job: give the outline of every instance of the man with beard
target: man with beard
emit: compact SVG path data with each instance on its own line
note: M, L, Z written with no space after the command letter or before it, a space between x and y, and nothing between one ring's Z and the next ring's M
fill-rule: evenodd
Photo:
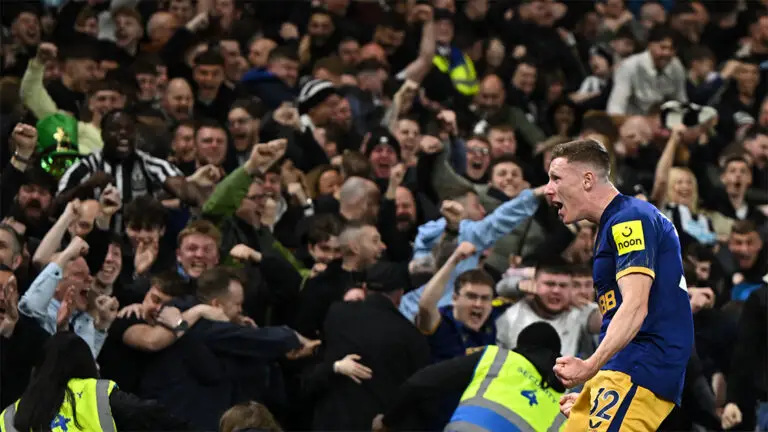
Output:
M486 76L480 83L479 89L473 100L470 110L474 113L478 120L484 120L498 124L514 125L516 135L521 142L517 154L522 157L530 156L535 145L545 140L546 136L533 122L529 121L522 109L505 103L506 99L506 90L503 82L499 76L491 74Z
M572 307L576 302L572 301L573 291L572 271L563 263L544 263L537 266L533 283L522 283L523 287L518 286L518 292L512 295L526 297L509 308L496 322L498 344L508 349L514 349L520 332L530 324L543 321L552 325L558 333L562 342L562 355L575 356L579 351L579 340L582 334L598 334L603 320L595 302L589 302L583 307Z
M165 93L160 102L160 107L164 116L173 123L191 120L193 115L195 101L191 86L184 78L174 78L169 81Z
M301 40L299 47L299 59L302 67L311 70L315 61L333 54L337 45L334 38L336 29L333 18L330 12L321 8L316 8L311 11L307 26L307 33Z
M105 115L102 121L102 139L104 143L104 151L91 154L72 165L65 173L60 180L58 194L62 196L78 185L85 182L97 172L105 172L113 176L117 185L121 185L122 189L118 191L123 202L129 202L136 197L146 195L154 195L166 190L186 203L201 204L206 200L198 186L193 181L203 182L193 176L188 183L178 168L164 160L155 157L136 149L136 117L125 110L115 110ZM117 231L122 231L122 221L118 219L116 227Z
M15 221L24 225L26 229L25 236L38 239L42 238L51 227L48 215L51 206L55 182L49 175L39 168L33 168L24 173L22 183L16 195L16 200L8 210L1 213L13 217ZM4 186L8 183L3 183L4 187L3 195L7 194ZM9 167L9 171L14 170ZM12 194L9 198L13 198Z
M46 216L52 202L52 193L55 189L55 180L41 168L30 166L31 159L34 154L38 136L37 130L31 125L20 123L14 127L11 137L11 142L15 150L13 157L3 171L0 181L2 185L2 194L0 194L0 213L4 216L10 215L13 206L14 219L26 226L26 233L27 237L42 238L50 226Z
M232 137L234 147L237 159L238 165L244 164L249 158L252 147L259 142L261 119L266 113L264 106L260 103L246 99L239 99L234 102L230 108L227 116L229 133Z
M413 192L405 186L399 186L396 192L396 196L395 200L396 204L396 219L398 232L411 233L415 235L415 231L417 220L417 207Z

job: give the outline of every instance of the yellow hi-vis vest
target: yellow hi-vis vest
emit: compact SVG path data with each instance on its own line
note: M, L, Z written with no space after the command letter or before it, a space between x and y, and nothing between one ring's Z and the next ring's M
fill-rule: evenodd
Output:
M107 380L87 379L72 379L67 383L75 398L75 409L80 427L75 424L72 406L66 397L56 416L52 421L50 427L52 432L96 432L100 431L107 432L116 432L116 427L112 415L109 400L110 393L118 386L115 382ZM14 418L19 401L7 407L0 415L0 432L20 432L13 426Z
M465 391L458 406L445 430L447 432L556 432L564 428L566 417L559 412L559 400L562 394L550 388L543 389L540 384L542 378L534 366L524 357L516 352L488 345L476 367L472 381Z
M467 96L473 96L479 91L479 86L476 73L473 62L469 56L463 53L463 63L454 67L451 70L449 59L439 55L433 56L433 64L443 73L449 74L451 80L457 91Z

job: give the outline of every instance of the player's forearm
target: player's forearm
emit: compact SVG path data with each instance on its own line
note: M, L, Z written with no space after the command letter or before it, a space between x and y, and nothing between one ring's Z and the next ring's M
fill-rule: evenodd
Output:
M635 305L624 303L618 308L607 329L605 337L601 342L597 350L587 361L593 364L595 370L599 370L617 353L629 344L629 343L638 333L647 315L647 306Z

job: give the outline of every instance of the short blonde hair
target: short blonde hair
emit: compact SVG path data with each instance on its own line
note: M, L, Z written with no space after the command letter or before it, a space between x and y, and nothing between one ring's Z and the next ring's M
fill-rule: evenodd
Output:
M220 231L212 222L205 220L197 220L190 223L178 234L177 241L177 245L181 245L184 239L189 236L197 234L213 238L218 248L221 246L222 236Z
M263 405L259 403L251 401L246 403L237 404L229 409L222 415L219 425L219 432L234 432L249 428L254 428L262 431L273 432L279 432L283 431L268 409Z

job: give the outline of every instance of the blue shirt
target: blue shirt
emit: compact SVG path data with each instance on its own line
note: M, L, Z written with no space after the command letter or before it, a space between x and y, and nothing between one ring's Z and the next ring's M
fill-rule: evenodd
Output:
M480 221L465 220L461 221L459 226L458 243L469 241L475 245L477 252L472 256L458 263L446 285L443 295L439 301L438 306L449 306L452 302L453 286L456 278L465 271L477 268L482 253L493 246L497 241L511 232L521 223L536 213L539 205L539 200L532 190L524 190L516 197L504 203ZM419 227L417 237L414 243L414 259L431 253L432 249L440 240L446 226L446 219L442 218L436 221L431 221ZM423 286L404 295L399 308L402 314L411 321L415 319L418 309L419 301L425 288Z
M19 301L19 310L21 314L34 319L46 331L50 334L55 334L57 330L57 316L61 303L53 297L57 287L63 276L63 270L54 262L50 262L35 279ZM107 332L94 328L94 320L87 312L75 311L70 319L70 326L74 333L81 337L88 345L94 357L98 357L107 337Z
M430 347L433 363L469 354L496 343L496 330L495 321L506 310L506 306L493 308L490 316L478 331L474 331L455 319L452 305L439 307L440 320L433 332L426 337Z
M623 276L634 273L643 273L653 278L648 301L648 313L637 335L627 346L610 359L603 369L622 372L630 376L633 383L646 388L662 399L680 403L686 367L693 347L693 321L683 269L679 237L672 223L651 204L619 193L610 203L601 217L594 256L593 275L599 305L603 318L600 340L604 338L608 326L622 302L618 281Z

